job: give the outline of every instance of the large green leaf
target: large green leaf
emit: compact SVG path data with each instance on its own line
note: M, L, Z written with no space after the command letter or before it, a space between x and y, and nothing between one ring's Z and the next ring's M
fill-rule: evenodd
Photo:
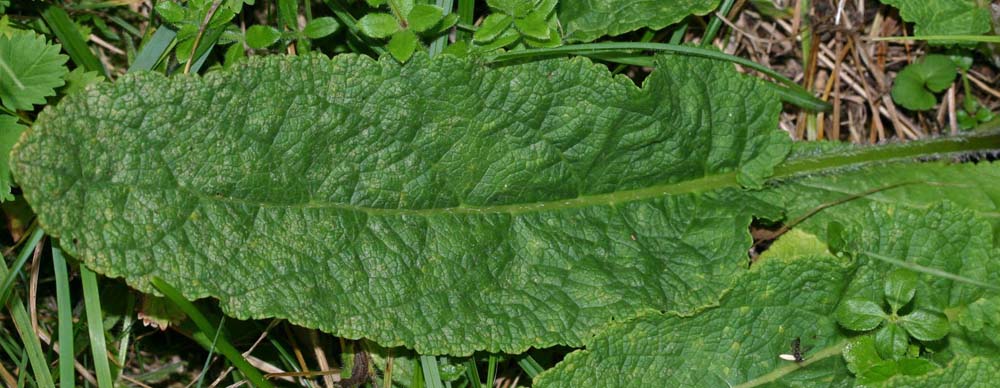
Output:
M636 0L561 0L559 4L559 19L564 27L567 39L575 41L591 41L606 35L618 35L645 27L656 30L678 22L691 14L704 15L718 7L719 0L682 0L660 1Z
M899 9L900 14L904 20L915 23L914 35L978 35L992 31L988 1L976 0L882 0L883 3L891 5Z
M198 77L167 78L153 73L130 75L72 96L40 116L13 156L17 177L46 230L61 239L66 250L100 273L123 278L147 292L153 275L177 285L189 298L215 296L229 313L239 317L279 317L348 337L369 337L384 345L406 345L424 353L466 354L477 349L513 351L556 344L578 345L612 319L650 310L689 313L715 302L744 268L750 215L723 199L725 191L701 195L691 193L718 188L759 185L788 151L788 137L776 129L778 101L762 83L736 74L730 65L703 59L663 59L641 89L584 59L547 61L495 69L445 56L432 60L421 54L405 66L354 56L255 59L242 67Z
M575 352L536 381L540 387L570 387L591 386L624 387L700 387L755 386L776 381L788 380L817 387L825 380L845 382L850 377L840 355L846 342L832 315L850 273L845 261L828 256L803 256L797 258L768 260L754 267L723 300L719 306L689 318L659 314L652 314L614 326L590 341L586 350ZM783 360L778 356L791 353L791 343L798 338L803 347L812 348L804 353L804 362L800 364Z
M951 203L947 202L924 210L911 210L890 205L882 205L875 208L886 208L884 212L870 210L857 216L853 222L854 238L847 243L849 250L856 253L859 260L872 263L856 273L845 295L851 297L882 298L884 281L890 271L898 266L882 262L876 255L919 265L923 267L943 269L950 273L987 284L1000 284L1000 261L994 259L998 254L993 242L990 224L970 211L961 208ZM920 273L920 283L913 302L915 307L939 311L965 307L983 297L990 290L925 273Z
M880 261L861 258L839 258L809 252L803 255L765 256L745 275L716 308L707 309L690 318L669 314L650 314L612 326L586 344L586 350L577 351L540 377L539 386L668 386L687 387L710 386L850 386L852 374L839 355L852 333L837 327L835 305L864 295L863 290L881 288L887 273L894 268ZM867 216L852 220L851 247L859 252L905 252L911 256L907 260L955 274L996 283L997 262L983 253L994 249L987 232L981 232L986 223L967 211L947 203L926 209L900 209L885 205L870 206ZM963 375L964 361L991 345L969 343L985 340L956 332L949 339L955 346L942 341L920 359L943 363L945 371L923 368L922 373ZM987 290L957 284L950 280L925 276L917 297L933 298L943 294L950 311L961 311ZM789 344L798 337L803 347L802 363L780 361L779 354L792 353ZM985 386L993 382L991 376L962 376L962 386ZM800 241L781 240L776 244L805 245ZM795 240L807 239L803 233L789 235ZM920 258L933 250L935 257L929 260ZM911 373L915 371L895 369L893 373ZM930 301L916 304L921 308L934 303ZM918 319L907 311L903 318ZM987 354L995 358L996 349Z
M87 266L147 291L153 275L178 286L190 298L211 296L236 317L279 317L346 337L367 337L385 346L406 345L422 353L468 354L476 350L518 352L530 346L588 346L577 361L622 370L627 381L654 382L674 374L654 370L683 360L662 353L643 365L616 352L640 345L645 351L691 344L692 364L731 368L722 372L679 375L676 381L737 382L780 374L781 381L808 383L848 375L836 353L843 337L831 315L844 289L853 289L846 259L831 258L823 248L825 220L844 220L849 227L848 248L891 254L891 247L858 245L865 226L903 231L918 225L925 235L941 224L899 223L868 202L884 198L875 194L828 209L794 231L808 255L777 246L789 255L764 258L747 272L748 227L753 214L776 219L880 185L878 179L936 180L915 158L952 152L1000 149L1000 134L988 133L904 145L860 149L832 146L816 152L799 149L790 161L788 136L775 129L779 106L769 88L709 59L662 57L641 89L584 59L542 61L493 69L467 60L418 54L405 65L353 56L255 58L238 67L199 77L137 74L75 94L42 113L12 154L13 169L42 226ZM980 218L991 212L993 185L972 175L996 176L996 166L984 164L944 175L974 199L941 208L926 189L959 190L949 185L909 185L877 194L900 195L898 189L919 188L896 212L955 211L954 232L988 245L991 225ZM619 349L600 350L595 341L645 321L639 340L665 328L663 319L713 337L716 343L689 344L698 337L659 331L669 342L606 343ZM795 337L816 348L802 366L777 359ZM732 318L731 325L714 334L689 322L711 316ZM787 337L747 338L746 329L776 322ZM986 295L942 282L938 288L966 303ZM733 313L734 302L765 315ZM978 323L986 313L968 317L969 326L994 327ZM876 266L872 260L857 259L855 265ZM789 329L818 331L803 336ZM982 232L962 234L976 225Z

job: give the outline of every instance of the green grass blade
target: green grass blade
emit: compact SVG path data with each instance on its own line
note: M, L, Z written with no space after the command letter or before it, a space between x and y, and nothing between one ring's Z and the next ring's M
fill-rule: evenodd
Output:
M785 87L771 83L764 83L777 93L779 98L782 102L791 104L810 111L824 112L829 110L831 106L828 102L819 99L808 93L803 93L798 90Z
M422 366L419 358L414 362L412 363L413 367L411 377L411 388L425 388L425 382L423 376Z
M209 56L211 52L215 47L224 30L225 29L219 28L206 30L193 54L193 62L189 59L192 65L186 70L186 73L195 74L198 72Z
M58 331L59 357L59 383L65 387L72 386L75 381L74 361L74 343L71 298L69 281L66 261L60 249L53 246L51 250L52 255L56 287Z
M176 35L177 32L165 26L160 26L140 50L127 72L132 72L142 70L151 70L155 68L168 51Z
M175 288L161 279L154 277L151 281L152 285L185 312L194 324L199 328L200 332L194 335L201 337L206 343L211 341L206 335L214 331L212 326L202 313ZM239 351L229 343L225 336L220 335L218 339L217 346L218 352L228 359L247 379L254 387L273 387L270 383L265 380L258 370L249 364Z
M517 360L518 365L533 379L539 374L543 372L544 368L535 360L529 355L525 354Z
M458 24L472 25L474 22L474 18L475 0L458 0L458 9L459 19ZM457 33L457 40L466 40L470 39L472 35L471 32L463 31L460 28Z
M120 27L128 33L132 35L137 37L141 37L142 33L135 26L123 19L117 16L109 16L108 19L112 22Z
M479 387L486 388L486 384L485 386L480 379L477 364L474 356L466 360L466 375L470 383L470 386L474 388Z
M675 28L670 37L667 43L678 45L682 43L688 28L688 23L684 22Z
M488 387L492 387L496 378L497 367L498 361L498 356L494 354L490 354L488 358L487 381L486 379L485 386Z
M543 48L512 51L498 54L485 58L492 63L499 63L518 59L533 58L542 58L563 55L582 55L587 56L611 52L618 53L625 51L652 51L694 56L730 62L747 67L769 76L781 83L786 85L791 93L800 94L803 100L812 100L815 105L824 107L824 111L829 109L831 105L817 98L790 79L782 75L774 70L747 59L727 54L714 50L673 44L646 42L602 42L562 46L551 48Z
M198 57L196 61L192 65L190 69L191 73L193 74L197 73L204 64L211 53L211 50L216 46L216 42L212 42ZM221 30L219 30L219 36L221 36Z
M10 303L10 309L14 323L24 346L24 350L27 354L36 382L42 388L55 387L52 377L49 373L48 364L45 358L38 338L32 329L31 323L23 304L19 300Z
M440 375L436 356L430 355L420 355L420 363L422 371L424 383L427 388L444 388Z
M108 355L105 339L103 321L103 313L101 308L99 292L95 273L81 265L80 269L89 337L98 384L99 388L113 387L113 382L107 355Z
M302 372L298 364L290 353L281 345L279 341L271 336L267 336L268 340L278 353L279 357L281 360L285 369L294 372Z
M126 364L128 354L128 350L133 327L135 321L133 314L125 314L122 320L122 332L118 339L119 345L118 351L116 359L117 365L122 366ZM135 306L135 296L131 293L126 293L126 307L125 311L133 311ZM114 377L116 381L124 371L120 368L117 368Z
M111 78L103 65L93 53L86 43L86 39L80 34L75 24L70 18L66 11L55 5L46 8L41 14L43 19L62 44L64 49L76 65L84 67L87 71L96 71L108 78Z
M722 25L722 17L728 14L732 8L736 0L725 0L722 5L718 8L717 13L712 19L707 27L700 46L705 47L711 45Z
M449 33L444 33L433 41L429 47L429 53L432 57L442 52L446 45ZM446 16L451 13L454 6L453 0L436 0L435 5L443 9L443 16Z
M3 280L0 284L0 306L5 305L13 287L13 284L28 258L35 249L40 240L44 235L44 231L40 228L36 228L29 238L26 244L22 248L10 269L4 267L2 276L0 276Z
M619 52L615 52L611 53L605 53L590 55L588 57L599 60L617 63L623 65L628 65L644 67L655 67L654 57L652 56L639 53Z
M18 360L23 358L26 363L26 359L23 351L23 347L21 347L19 341L14 340L14 339L9 331L5 330L6 331L0 331L0 348L2 348L3 352L0 356L5 355L10 360Z
M205 375L206 375L217 345L219 336L223 329L225 317L223 315L220 319L219 325L215 331L211 345L202 370L197 381L196 388L200 388L202 387Z
M17 364L17 370L21 371L25 370L28 362L28 358L27 353L22 351L21 355L20 360ZM17 386L18 388L25 387L27 379L29 374L27 373L20 373L18 377Z

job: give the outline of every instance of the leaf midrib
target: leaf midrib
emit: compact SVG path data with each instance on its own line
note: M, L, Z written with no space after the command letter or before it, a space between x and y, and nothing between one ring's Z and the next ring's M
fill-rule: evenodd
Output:
M581 196L574 198L535 202L485 206L472 206L462 205L444 208L410 209L377 208L338 203L311 201L293 204L250 200L241 198L205 194L185 187L178 188L204 201L229 203L266 208L325 209L339 209L377 216L435 216L453 214L518 214L548 211L555 211L596 206L614 206L630 202L658 198L662 196L705 192L719 189L739 187L735 172L727 172L689 180L637 189ZM964 136L942 138L925 141L856 149L822 156L816 158L787 160L775 168L775 173L768 181L773 181L805 174L821 174L852 166L882 163L898 160L957 153L1000 149L1000 131L990 131Z
M447 214L518 214L547 211L554 211L595 206L613 206L625 203L671 195L701 192L737 186L736 173L730 172L675 183L659 185L644 188L607 193L581 196L573 198L526 203L484 206L474 206L462 205L444 208L408 209L375 208L339 203L312 201L291 204L274 202L258 201L240 198L206 194L187 188L178 188L205 201L221 202L268 208L317 209L339 209L365 213L378 216L433 216Z

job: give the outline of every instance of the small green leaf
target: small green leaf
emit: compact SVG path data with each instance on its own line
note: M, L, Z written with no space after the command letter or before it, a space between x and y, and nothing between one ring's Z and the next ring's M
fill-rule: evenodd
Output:
M484 19L482 25L473 33L473 41L479 43L486 43L495 40L498 36L509 28L513 20L510 16L503 14L490 14Z
M995 114L986 107L981 105L980 105L978 110L976 111L975 118L979 123L983 123L991 121L995 118Z
M534 9L534 2L530 0L487 0L488 6L491 7L516 18L523 17L525 16Z
M904 269L896 269L888 274L884 289L885 297L891 308L894 314L901 308L912 300L915 294L918 283L918 278L915 272Z
M928 360L920 358L904 358L897 361L899 368L899 372L904 375L913 376L918 376L926 374L939 368Z
M274 27L263 25L254 25L247 29L246 34L247 43L251 48L258 49L262 49L271 46L279 40L281 36L281 32Z
M957 75L957 66L948 56L935 54L931 54L926 56L917 68L925 82L928 89L933 92L940 92L945 90L950 87Z
M30 31L19 31L9 36L0 36L0 99L7 108L13 110L32 110L34 104L46 104L45 97L56 95L55 88L64 85L63 77L69 70L63 65L69 58L65 55L59 54L61 45L47 44L43 36Z
M492 41L478 46L477 50L481 52L487 52L508 46L516 42L521 39L521 36L515 28L508 28L498 37Z
M104 77L96 71L86 71L86 69L82 67L78 67L67 74L64 78L66 83L60 91L62 94L71 94L83 89L90 85L104 81Z
M554 29L550 29L548 38L543 40L539 40L528 37L525 37L525 43L532 47L557 47L562 45L562 41L558 31Z
M396 0L395 5L398 6L398 11L400 15L409 15L412 10L415 6L415 0Z
M191 24L183 24L178 30L176 34L176 38L178 41L185 40L190 40L194 38L198 33L199 28L195 25Z
M964 51L956 51L948 53L948 56L952 61L958 67L964 71L970 70L974 62L973 57L970 52Z
M925 57L922 62L910 64L896 75L891 93L893 100L911 110L925 110L933 108L937 101L933 93L940 92L948 88L953 82L957 74L956 64L945 55L932 54Z
M919 340L924 341L931 341L938 340L945 337L949 333L950 326L947 318L943 315L925 310L917 310L900 318L900 324L910 335Z
M187 9L172 1L162 1L155 5L156 12L166 21L171 24L177 24L183 21L186 17Z
M924 375L939 368L934 364L926 359L912 358L905 358L897 360L888 360L882 361L859 373L857 383L860 385L873 385L884 382L897 375L908 376L919 376Z
M541 40L547 40L550 36L550 30L546 22L544 15L536 12L532 12L522 18L514 18L514 26L523 34L529 37Z
M881 383L898 374L899 372L899 368L898 363L894 360L884 360L857 374L857 383L862 386L867 385L871 385Z
M235 12L225 7L219 7L216 12L212 15L211 19L208 25L209 28L225 28L228 23L236 16ZM199 24L204 16L199 16L197 20ZM205 15L210 9L205 9L201 15Z
M357 24L359 29L366 35L375 38L382 39L388 37L401 30L399 23L393 16L385 13L370 13L360 19Z
M956 118L960 128L964 130L969 130L975 127L979 123L976 119L964 110L957 110L956 114Z
M9 166L8 157L13 147L26 127L18 123L18 119L12 116L4 114L0 114L0 202L13 200L14 198L10 189L12 182Z
M217 44L222 45L230 45L237 42L243 43L245 40L245 34L241 31L235 28L229 28L222 31L218 37ZM241 43L240 46L244 46Z
M322 17L314 19L307 24L306 25L303 30L303 34L310 39L318 39L329 35L335 32L340 26L336 19L332 17Z
M443 16L443 10L440 8L432 5L424 4L416 4L407 16L407 20L409 24L409 29L410 29L416 32L423 32L437 25Z
M175 47L174 50L176 58L179 62L184 62L188 60L191 55L192 48L194 44L194 39L183 39L185 40L178 39L178 42Z
M400 62L404 63L409 60L409 59L416 50L418 38L412 30L403 30L393 35L387 46L386 46L392 56Z
M441 54L445 54L452 55L458 57L463 58L468 56L470 52L470 47L468 42L464 40L460 40L444 48Z
M836 310L835 315L838 323L845 328L856 331L865 331L873 329L877 327L885 320L886 316L880 305L870 300L858 299L849 299L841 303Z
M935 96L924 88L924 83L917 72L911 71L907 68L898 74L894 81L891 93L893 100L897 103L911 110L927 110L933 108L937 101Z
M535 6L535 12L539 12L545 17L552 13L552 12L558 4L558 0L542 0Z
M448 30L454 26L458 21L461 16L457 13L449 13L443 17L439 23L434 27L438 33L442 33ZM463 42L463 40L458 40Z
M387 3L388 0L366 0L366 2L369 6L374 7L379 7Z
M247 57L242 44L231 44L227 49L224 54L224 68L227 68Z
M905 355L909 342L909 337L904 329L895 323L890 322L875 333L875 342L876 348L883 359L894 359L899 358Z
M849 370L856 375L860 375L862 371L866 370L874 365L883 361L876 349L874 336L870 335L864 335L852 339L845 347L843 351L843 356Z
M962 107L967 113L972 114L977 111L980 105L979 101L975 98L965 98L962 103Z

